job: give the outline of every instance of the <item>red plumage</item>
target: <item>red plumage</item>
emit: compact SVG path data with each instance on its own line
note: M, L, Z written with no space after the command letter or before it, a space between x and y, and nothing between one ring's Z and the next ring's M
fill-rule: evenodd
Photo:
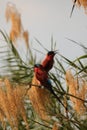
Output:
M42 65L38 64L36 64L34 68L35 75L38 81L39 80L42 86L43 84L44 86L44 84L48 78L48 74L47 73L44 69Z
M50 72L48 71L51 70L53 66L54 62L54 57L56 53L55 51L49 51L46 56L44 60L43 60L41 64L44 68L46 72Z
M55 93L53 89L50 81L48 77L48 73L45 71L44 67L40 64L35 64L34 69L35 75L37 79L40 83L43 87L44 85L44 88L48 89L55 97L63 106L65 108L66 110L66 108L59 98Z
M37 79L40 83L40 84L50 91L53 92L51 83L48 77L48 73L44 70L43 66L39 64L36 64L34 68L35 75Z

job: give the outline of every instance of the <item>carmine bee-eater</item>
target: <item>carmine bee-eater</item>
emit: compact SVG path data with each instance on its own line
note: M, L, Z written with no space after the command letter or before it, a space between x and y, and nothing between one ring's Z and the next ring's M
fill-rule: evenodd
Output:
M44 60L43 60L41 64L44 68L46 72L47 70L47 72L51 69L52 69L54 62L54 57L57 52L58 51L49 51L46 56Z
M45 71L44 67L40 64L35 64L34 69L35 74L36 78L40 83L43 87L44 85L44 88L48 89L54 96L63 106L65 108L66 110L66 108L59 98L55 93L52 88L51 82L50 81L48 77L48 73Z

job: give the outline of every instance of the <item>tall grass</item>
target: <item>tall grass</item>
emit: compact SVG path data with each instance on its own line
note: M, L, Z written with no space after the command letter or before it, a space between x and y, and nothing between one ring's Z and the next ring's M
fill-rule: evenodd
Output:
M29 40L29 36L28 32L24 30L21 20L21 16L18 12L15 6L11 4L8 4L6 10L6 16L7 20L10 20L12 24L10 32L10 34L8 34L4 31L0 31L4 41L3 45L0 45L1 60L2 64L0 66L0 102L0 119L1 127L0 129L3 130L8 129L10 126L12 130L30 130L28 129L35 130L86 130L87 128L87 65L83 62L87 59L87 54L85 54L72 61L69 59L60 54L57 55L55 59L55 63L52 71L49 72L49 76L52 82L53 91L57 94L59 98L62 103L62 104L51 94L50 91L49 91L41 86L39 81L36 78L33 71L34 64L36 63L36 55L34 55L32 51L32 47ZM22 43L24 43L25 51L21 57L20 51L19 53L20 44L24 45ZM55 42L54 44L52 37L51 39L52 44L51 49L52 51L55 46ZM45 49L45 47L37 40L41 46ZM68 65L68 69L66 71L65 64ZM67 110L62 106L63 103L65 107L66 105ZM85 46L85 51L87 51L87 49ZM24 56L25 57L23 60L22 56ZM17 41L21 41L21 43L20 43ZM62 59L62 63L61 61L60 59ZM83 45L82 48L84 48Z

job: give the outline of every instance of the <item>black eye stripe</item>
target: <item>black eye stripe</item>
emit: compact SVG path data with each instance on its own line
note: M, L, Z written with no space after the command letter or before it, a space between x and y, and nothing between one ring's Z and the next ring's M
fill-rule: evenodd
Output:
M46 54L51 55L56 53L54 51L50 51Z

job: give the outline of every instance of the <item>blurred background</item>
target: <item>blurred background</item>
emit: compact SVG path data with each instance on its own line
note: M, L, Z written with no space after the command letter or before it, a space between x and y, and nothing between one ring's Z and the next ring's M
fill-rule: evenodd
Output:
M70 19L70 15L73 3L72 4L72 0L66 0L68 1L60 0L25 0L0 0L0 29L5 29L3 30L9 31L10 26L9 25L6 21L5 15L5 11L7 3L9 2L14 3L21 16L22 23L24 28L29 31L30 42L33 44L33 47L43 52L44 52L43 48L40 46L38 44L35 40L34 38L37 38L49 51L51 48L51 37L52 35L57 44L56 49L58 49L61 54L72 60L75 58L76 58L84 53L81 47L66 39L68 38L73 40L86 46L87 42L87 35L86 37L87 31L87 16L83 8L75 8L73 12L72 16Z

